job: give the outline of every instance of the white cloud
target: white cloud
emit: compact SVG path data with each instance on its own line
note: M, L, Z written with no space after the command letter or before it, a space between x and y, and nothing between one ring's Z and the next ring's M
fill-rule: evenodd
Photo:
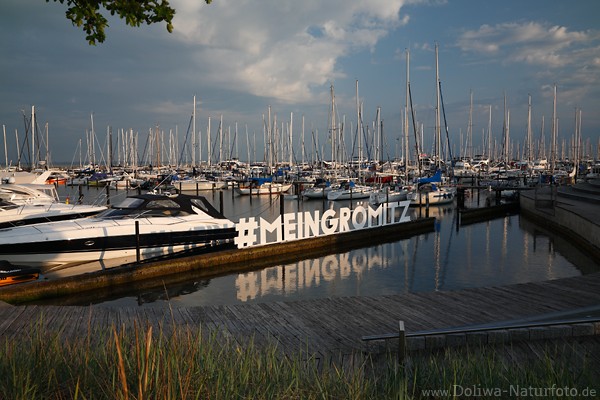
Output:
M352 52L371 49L392 30L408 22L408 17L399 13L406 0L332 0L325 2L318 0L307 0L300 2L265 0L259 2L246 0L220 0L207 5L197 0L177 0L172 3L177 12L174 22L176 38L188 46L202 80L229 90L245 91L258 96L271 97L284 102L310 102L315 100L315 88L321 88L329 82L345 75L340 68L339 60Z
M535 22L511 22L494 25L482 25L476 30L465 31L459 38L457 42L459 48L466 52L483 53L506 62L522 62L534 65L542 65L548 67L562 67L572 62L571 55L573 48L589 43L593 36L588 32L571 32L564 26L550 26Z

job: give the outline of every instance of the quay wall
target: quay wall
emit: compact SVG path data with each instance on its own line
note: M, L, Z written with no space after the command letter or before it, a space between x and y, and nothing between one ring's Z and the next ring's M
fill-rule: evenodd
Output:
M568 238L581 248L597 259L600 259L600 225L597 218L593 218L594 213L586 215L585 209L595 205L586 205L579 208L566 205L551 199L542 197L536 198L537 194L521 194L520 199L520 211L521 215L533 221L543 227L558 233ZM597 214L598 210L593 210Z

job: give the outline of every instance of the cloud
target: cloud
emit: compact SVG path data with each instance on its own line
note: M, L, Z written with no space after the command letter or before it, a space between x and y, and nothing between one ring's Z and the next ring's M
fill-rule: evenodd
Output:
M196 0L179 0L172 2L177 11L174 22L176 39L188 45L199 74L203 74L202 80L229 90L245 91L257 96L276 99L285 103L299 102L311 103L329 82L346 75L340 68L340 58L357 51L371 49L392 30L408 22L407 16L399 14L405 0L333 0L325 2L314 0L298 2L231 0L223 0L207 5Z
M464 31L457 41L458 47L465 52L481 53L505 62L522 62L533 65L541 65L552 68L563 67L572 62L572 52L580 46L588 45L597 36L590 32L571 32L566 27L545 25L537 22L512 22L493 25L482 25L476 30Z

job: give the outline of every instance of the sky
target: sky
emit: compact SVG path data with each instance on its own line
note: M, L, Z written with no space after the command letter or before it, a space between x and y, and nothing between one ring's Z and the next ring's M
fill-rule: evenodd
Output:
M33 147L41 143L39 159L44 159L47 146L51 165L76 165L87 160L92 136L96 161L105 158L109 131L113 134L113 160L126 159L122 131L132 132L138 136L138 160L151 156L150 132L161 132L164 159L192 159L191 118L196 97L196 161L207 160L209 118L213 160L218 153L217 133L222 120L224 142L220 154L251 161L263 159L265 121L269 119L281 137L292 137L295 161L320 156L330 160L331 87L335 94L336 121L344 123L345 153L356 156L357 86L363 126L373 134L379 119L380 140L367 139L362 150L381 159L402 157L407 68L406 53L410 53L410 89L418 136L423 138L422 152L431 153L436 123L436 44L438 48L438 71L449 142L454 155L486 152L490 107L492 144L502 143L504 123L509 129L512 153L523 152L527 129L528 99L531 95L531 125L533 140L551 143L554 91L556 85L557 144L568 148L576 127L576 114L581 116L580 130L585 152L595 156L600 134L600 1L514 0L497 1L441 0L214 0L210 6L199 0L171 0L176 11L173 34L162 24L132 28L116 17L109 17L106 41L90 47L83 31L65 18L66 5L42 0L3 0L0 4L0 119L6 139L5 156L0 152L0 165L16 165L21 152L21 165L31 163L31 131L26 127L35 106L36 136ZM409 146L414 158L414 127L411 120ZM466 134L472 132L471 146Z

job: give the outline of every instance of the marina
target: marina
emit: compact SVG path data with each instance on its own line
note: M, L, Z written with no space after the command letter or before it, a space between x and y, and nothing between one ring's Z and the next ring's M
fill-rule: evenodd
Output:
M351 241L341 240L347 245L331 245L321 239L315 249L298 251L274 250L275 258L268 256L269 262L240 258L235 262L226 256L221 263L216 255L206 255L214 260L206 263L216 267L200 270L197 266L177 270L167 261L158 262L166 266L153 274L141 275L143 279L125 279L126 285L115 285L114 276L110 277L112 287L89 286L95 291L92 297L85 295L85 285L65 291L63 296L48 297L38 300L48 304L86 305L90 303L127 306L164 307L174 303L184 306L234 304L249 302L282 301L336 296L373 295L450 290L504 284L524 283L592 273L598 270L597 262L576 246L552 232L541 229L531 222L520 217L512 202L497 208L485 207L486 199L496 199L493 192L467 190L467 208L459 209L454 205L432 206L428 209L410 207L410 218L415 221L429 217L434 222L422 233L416 232L402 240L395 235L383 234ZM322 212L346 207L355 208L363 205L369 200L341 201L287 199L280 196L241 196L232 190L199 192L234 222L257 216L272 221L285 212ZM107 192L102 188L90 187L81 192L87 201L93 201ZM110 190L111 202L116 202L128 195L135 195L136 191ZM82 188L58 186L62 196L75 196ZM467 216L474 213L490 212L495 210L495 214L482 217ZM135 265L135 257L130 257L120 263ZM9 290L16 293L26 291L14 287ZM50 278L42 274L41 283ZM458 190L460 196L465 196L465 190ZM182 260L174 260L172 264L182 264Z
M7 0L0 15L6 59L1 65L3 154L0 159L0 337L3 342L0 399L70 398L129 399L252 399L599 398L600 388L600 120L599 5L595 2L470 2L468 6L452 1L237 2L75 1L47 1L42 8L21 0Z

